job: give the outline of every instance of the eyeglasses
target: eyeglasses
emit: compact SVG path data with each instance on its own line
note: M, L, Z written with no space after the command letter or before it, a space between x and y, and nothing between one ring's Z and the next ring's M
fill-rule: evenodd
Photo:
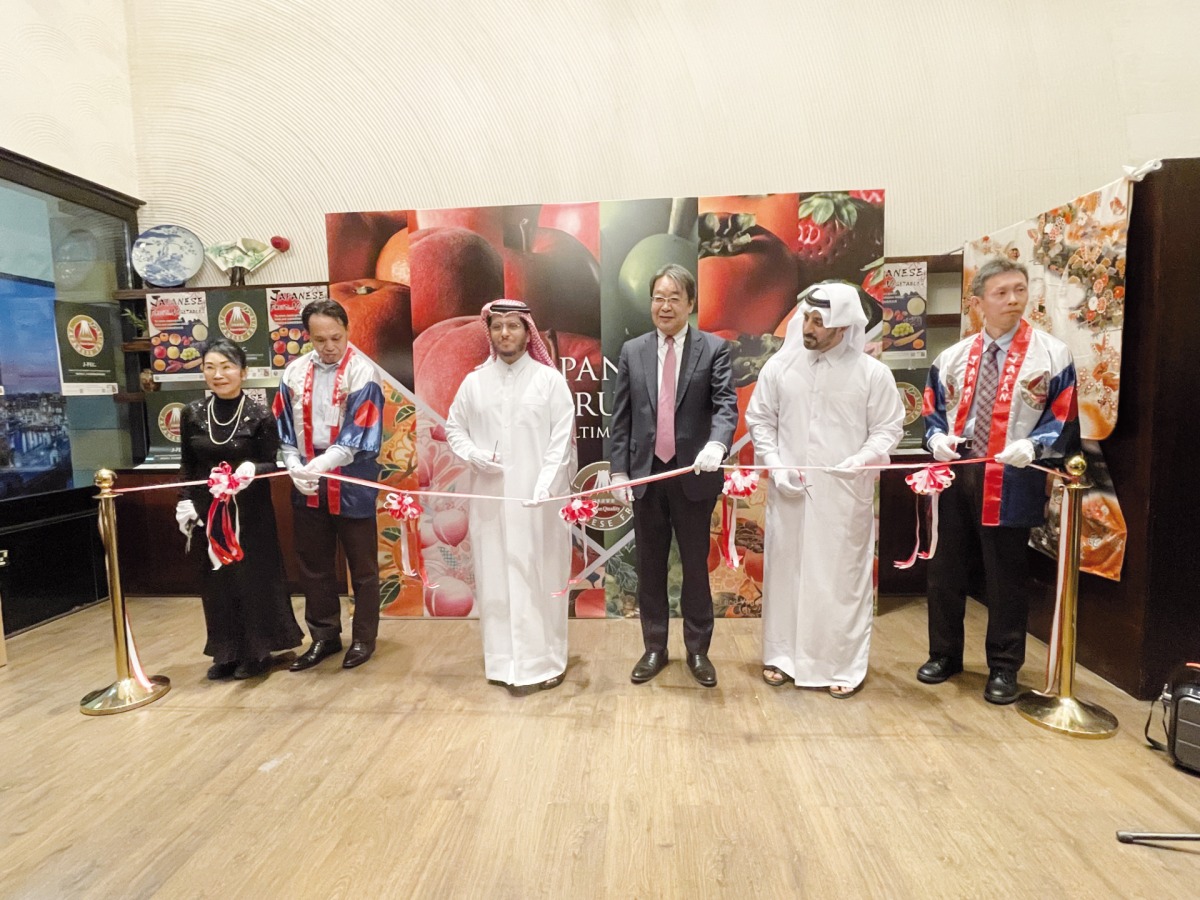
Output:
M682 306L687 305L689 301L686 296L681 295L667 296L656 296L652 296L652 305L659 306L667 305L676 306Z

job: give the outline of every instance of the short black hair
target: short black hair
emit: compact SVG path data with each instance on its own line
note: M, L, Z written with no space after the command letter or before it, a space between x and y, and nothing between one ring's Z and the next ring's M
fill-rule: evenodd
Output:
M320 299L309 302L302 310L302 323L307 332L311 317L315 315L325 316L339 321L345 329L349 327L349 319L348 314L344 307L336 301L331 299Z
M651 296L658 281L664 277L669 278L684 291L689 304L694 304L696 300L696 280L690 270L680 264L670 263L659 269L652 278L649 285Z
M236 343L226 338L222 337L204 343L201 360L210 353L216 353L235 363L244 370L247 366L247 357L243 348Z

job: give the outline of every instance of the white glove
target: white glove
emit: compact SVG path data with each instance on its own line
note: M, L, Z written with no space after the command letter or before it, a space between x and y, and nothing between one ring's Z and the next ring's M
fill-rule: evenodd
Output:
M725 457L725 447L717 442L709 442L696 456L693 466L693 471L698 474L702 472L713 472L718 470Z
M836 476L841 477L852 478L864 473L860 467L870 464L870 460L862 454L854 454L836 465L831 473Z
M312 496L317 494L319 490L319 478L307 471L304 465L300 463L298 458L290 457L288 461L288 471L295 487L302 495Z
M354 452L348 448L334 443L322 453L316 456L311 460L304 467L310 475L318 475L327 473L353 462Z
M523 506L530 508L539 507L543 505L548 499L550 495L550 488L537 485L531 499L523 501Z
M498 454L489 454L482 450L476 449L471 452L468 461L475 471L484 474L494 475L503 473L504 469L502 462Z
M928 440L928 446L935 460L945 462L960 459L960 454L956 452L956 448L959 443L963 442L964 438L957 436L938 433Z
M1035 449L1033 443L1028 439L1018 439L1008 444L995 458L999 462L1017 468L1024 468L1032 462L1035 456Z
M624 486L629 480L627 475L619 473L613 473L610 477L610 490L615 500L620 503L629 504L633 501L632 489Z
M797 469L774 469L770 473L772 483L782 496L792 498L804 496L806 486L802 475Z
M177 503L175 510L175 517L180 532L185 536L190 536L191 531L199 517L192 500L182 500Z

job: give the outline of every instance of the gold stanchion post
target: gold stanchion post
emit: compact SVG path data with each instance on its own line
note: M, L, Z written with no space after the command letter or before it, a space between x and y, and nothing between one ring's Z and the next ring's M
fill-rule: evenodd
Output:
M1102 707L1077 700L1074 696L1074 679L1076 660L1076 631L1083 494L1089 486L1083 479L1087 464L1081 454L1067 460L1066 468L1073 480L1064 485L1060 523L1063 539L1060 543L1057 586L1059 615L1057 633L1061 651L1057 657L1057 672L1048 672L1047 683L1052 686L1058 674L1059 692L1057 696L1047 693L1027 692L1018 699L1016 706L1021 715L1037 725L1077 737L1096 739L1110 737L1118 731L1117 718Z
M115 473L107 469L101 469L95 474L94 484L100 489L98 525L105 551L108 583L111 605L118 680L106 688L89 693L81 700L80 711L86 715L102 715L118 713L142 706L159 699L170 690L170 680L164 676L146 676L141 667L130 628L119 572L115 502L117 496L112 489L116 479Z

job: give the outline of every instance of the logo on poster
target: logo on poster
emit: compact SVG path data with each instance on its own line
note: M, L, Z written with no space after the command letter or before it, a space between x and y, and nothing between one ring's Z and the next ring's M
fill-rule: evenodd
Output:
M90 358L96 356L103 350L104 340L103 330L95 319L86 315L77 315L70 319L67 326L67 338L70 345L79 355Z
M257 328L257 320L254 311L246 304L235 300L223 307L218 316L218 323L221 333L226 337L236 342L245 342L253 336Z
M164 297L162 298L148 298L149 316L150 323L155 330L163 331L179 325L181 321L181 310L179 304L172 298Z
M300 297L291 293L279 293L269 301L269 314L273 321L282 324L292 324L301 322L302 303Z
M175 402L165 405L158 416L158 426L163 436L172 443L181 443L181 420L184 407L182 403Z
M606 492L590 496L597 504L597 513L590 521L587 527L605 531L617 530L632 519L632 507L617 501L611 494ZM609 472L609 462L599 461L586 466L579 471L572 482L572 488L576 491L592 490L596 487L596 478L599 472Z

